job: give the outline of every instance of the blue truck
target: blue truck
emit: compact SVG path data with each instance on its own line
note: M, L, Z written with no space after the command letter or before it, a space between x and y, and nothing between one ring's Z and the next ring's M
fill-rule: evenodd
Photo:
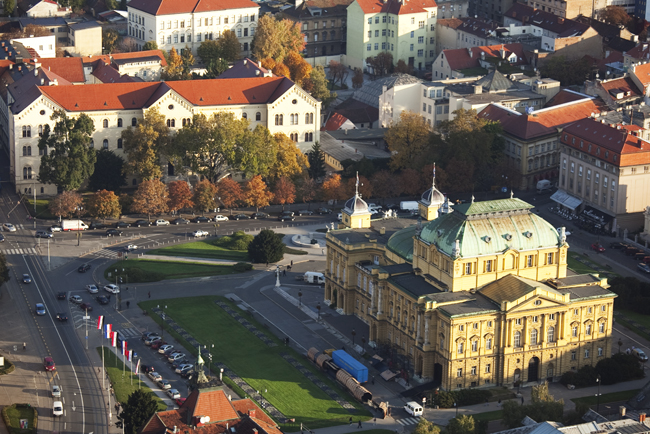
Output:
M351 375L360 383L364 383L368 381L368 369L362 364L353 357L347 353L343 350L337 350L332 353L332 358L335 364L347 372Z

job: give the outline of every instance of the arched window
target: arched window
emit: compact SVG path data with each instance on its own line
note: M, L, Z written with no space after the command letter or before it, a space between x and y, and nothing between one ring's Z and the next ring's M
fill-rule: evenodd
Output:
M25 146L23 146L22 156L23 154L23 156L27 156L27 147Z
M531 339L530 344L533 345L537 345L538 332L537 329L532 329L531 332Z
M327 40L327 31L324 31L322 34L323 41Z
M103 142L103 147L104 149L108 149L109 144L108 139L104 139Z
M521 333L518 331L516 331L514 335L514 347L521 347Z
M135 118L132 118L132 126L137 126L137 118L133 117Z
M117 122L117 126L121 128L122 126L123 128L123 122L121 118L119 118Z
M32 150L31 146L27 146L27 156L31 156L32 154Z
M103 122L103 128L108 128L108 126L109 124L107 119L104 119Z
M38 128L38 135L41 136L42 136L43 132L43 125L39 125Z
M39 156L46 155L47 155L47 147L46 147L43 149L39 148Z
M176 127L175 126L175 119L167 119L167 127L172 128Z
M275 125L278 126L282 126L283 124L283 115L281 114L276 114L275 117Z
M243 119L247 119L247 114L245 111L243 114L242 112L242 117Z
M554 342L554 328L555 327L551 326L548 328L547 335L547 341L550 343Z
M290 136L291 140L295 142L298 142L298 133L291 133Z
M32 168L29 166L27 166L23 168L23 179L32 179Z
M458 345L458 353L460 354L464 353L464 344L463 342L459 342Z
M256 116L255 120L257 121L261 121L261 112L257 112L256 115Z
M31 126L23 126L22 129L22 137L31 137Z
M309 138L309 133L305 133L305 136L304 141L306 142L310 141Z

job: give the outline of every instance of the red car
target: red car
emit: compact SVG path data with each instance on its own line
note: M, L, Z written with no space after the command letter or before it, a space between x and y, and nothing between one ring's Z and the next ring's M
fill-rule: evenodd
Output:
M177 398L175 401L176 403L179 407L183 405L183 404L186 400L186 398Z
M601 253L605 251L605 248L599 243L595 243L591 245L591 249L599 253Z
M155 350L158 350L162 345L166 345L167 343L167 342L160 340L155 342L154 341L151 345L151 348Z
M93 309L92 305L91 305L88 303L83 303L79 305L80 309L83 310L92 311Z
M44 360L44 367L46 371L55 371L56 369L55 362L54 362L52 357L45 357Z

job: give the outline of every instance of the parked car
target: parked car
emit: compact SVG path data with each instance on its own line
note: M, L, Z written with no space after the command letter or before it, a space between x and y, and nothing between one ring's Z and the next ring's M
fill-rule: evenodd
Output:
M320 207L316 209L316 213L323 215L324 214L331 214L332 212L332 210L325 207Z
M154 226L167 226L170 224L169 221L168 221L164 219L157 219L154 224L156 225Z
M279 221L291 221L295 220L294 213L290 211L285 211L281 213L278 218Z
M150 365L146 365L142 364L144 365L140 365L140 371L144 373L154 372L155 370L154 366Z
M245 214L241 213L240 214L236 214L233 218L236 220L245 220L249 219L249 216Z
M171 389L171 384L168 380L162 379L161 379L157 381L157 383L161 389L166 390Z
M90 222L89 229L93 230L96 229L104 229L107 227L105 223L97 221Z
M639 253L643 253L644 252L640 249L633 247L629 247L623 251L626 256L633 256Z
M83 265L79 266L78 271L80 273L84 273L87 271L91 269L91 264L81 264Z
M82 298L78 295L72 295L69 300L74 303L78 304L83 303L83 302Z
M44 367L46 371L52 371L56 370L56 366L54 361L53 358L48 356L44 358Z
M118 286L114 284L109 284L104 286L104 290L110 293L115 294L120 293L120 290Z
M639 271L643 272L647 274L650 274L650 266L646 263L642 263L644 262L637 264L637 269L638 267Z
M637 357L640 361L644 362L648 361L648 357L641 348L634 348L633 350L632 348L631 354Z
M62 390L61 386L57 385L53 385L52 388L52 397L58 398L56 397L61 397Z
M180 351L179 351L172 346L169 346L172 348L168 348L162 353L165 358L169 357L171 354L176 353L180 353Z
M64 313L57 313L56 315L56 319L61 322L67 322L68 318L66 314Z
M36 303L35 306L35 313L40 316L46 315L46 311L45 307L43 303Z
M58 292L57 295L57 299L60 300L66 300L67 298L67 293L65 292Z
M183 405L186 400L186 398L177 398L175 401L175 402L179 407Z
M217 222L222 222L229 221L229 218L226 216L221 215L217 215L214 217L214 221Z
M188 369L186 368L191 368L194 366L190 364L181 364L181 365L177 367L175 371L177 374L181 374L183 370Z
M150 372L149 371L148 375L152 380L157 381L163 378L162 377L159 373L158 373L154 371Z
M148 337L155 336L159 336L157 332L144 332L141 337L142 342L143 341L147 339Z
M148 338L144 340L145 345L149 346L153 343L159 341L163 340L162 339L160 336L153 336Z
M92 284L89 284L85 286L86 289L89 293L94 294L98 293L98 289L96 285Z
M53 404L53 416L63 416L63 403L60 401L54 401Z
M13 224L9 223L5 223L2 226L3 231L14 232L16 231L16 227Z
M166 346L167 342L162 340L160 340L152 343L150 347L155 350L159 350L162 346Z
M81 310L90 311L94 310L93 309L92 305L91 305L88 303L81 303L79 306Z
M148 220L140 219L141 220L137 220L134 222L132 224L133 227L143 227L141 226L147 227L151 226L151 224Z
M309 216L313 215L313 211L309 210L300 210L296 213L300 216L305 216L305 215Z
M176 389L170 389L165 392L169 395L171 399L179 399L181 396L180 392Z
M124 221L119 221L114 224L115 229L116 228L126 228L130 227L129 223L128 223Z
M251 215L251 219L264 219L268 217L269 216L267 213L261 212L256 212Z
M28 274L24 274L23 273L22 278L23 283L27 284L32 283L32 280L30 275Z
M175 218L171 223L176 225L183 224L189 224L190 222L190 221L184 218Z
M175 371L180 365L188 363L188 361L186 357L183 357L171 363L171 369Z
M122 236L123 234L123 232L116 229L107 229L106 232L106 236Z
M56 232L60 232L62 231L62 227L58 225L53 225L47 229L52 233Z
M192 221L192 222L197 223L206 223L211 221L210 218L203 216L196 216Z
M601 253L605 251L605 248L599 243L595 243L591 245L591 249L599 253Z
M100 296L96 296L96 300L99 304L104 305L110 304L109 303L110 301L108 297L101 295Z
M611 242L609 248L618 250L625 249L626 249L630 246L626 244L619 242L613 242L612 244Z
M178 361L182 360L180 359L185 359L185 354L181 353L177 353L175 354L171 354L168 359L168 362L171 363Z
M3 236L0 232L0 242L4 242L5 240L4 234Z
M172 349L175 347L172 345L168 345L168 344L166 345L162 345L158 350L158 351L160 354L164 354L167 350Z
M35 237L38 238L53 238L53 233L42 230L38 230L37 232L36 230Z

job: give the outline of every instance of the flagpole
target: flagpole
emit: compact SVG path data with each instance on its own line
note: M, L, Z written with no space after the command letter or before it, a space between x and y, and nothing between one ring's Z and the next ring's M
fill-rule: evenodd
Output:
M129 361L130 361L130 369L133 374L132 370L133 372L132 361L132 356ZM132 374L130 375L131 381L131 386L132 384L133 377Z

